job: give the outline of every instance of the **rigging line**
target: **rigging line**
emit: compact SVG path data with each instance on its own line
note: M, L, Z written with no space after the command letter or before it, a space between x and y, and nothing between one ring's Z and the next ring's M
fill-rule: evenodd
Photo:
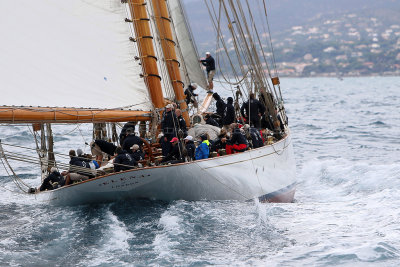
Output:
M239 66L241 70L242 75L244 75L245 71L245 70L244 66L247 65L243 63L242 58L243 57L245 61L247 61L246 59L246 55L247 54L243 53L243 49L241 46L241 42L239 42L235 33L235 28L233 25L235 21L236 25L240 25L240 21L236 21L231 20L230 18L228 9L224 1L222 1L222 5L224 9L226 18L228 23L228 29L230 30L234 47L235 52L238 60ZM251 84L246 83L246 86L248 90L251 88ZM231 10L232 13L235 10Z
M30 186L23 182L16 174L9 163L4 153L1 143L0 144L0 150L1 156L0 158L2 162L4 168L9 176L9 177L13 177L13 180L14 182L21 191L25 192L26 191L22 189L22 185L27 186L25 187L30 188ZM5 167L5 163L6 163L10 171L12 172L13 176L11 176L7 168Z
M221 31L220 23L221 15L221 5L220 3L219 13L219 17L215 12L215 8L211 1L211 4L214 12L211 12L210 6L209 5L206 0L204 0L206 5L212 22L215 30L217 33L216 41L217 45L217 49L219 49L219 43L220 41L222 45L226 54L227 59L228 59L232 69L234 77L238 77L238 75L235 68L233 63L229 55L228 49L227 47ZM217 52L217 62L219 62L220 55ZM223 74L222 70L221 69L220 72L222 76ZM218 21L218 24L215 22Z
M204 171L208 172L208 173L211 177L222 185L244 198L246 200L251 198L245 196L245 195L234 189L226 184L222 182L217 178L214 176L212 171L208 171L208 169L205 169L200 166L196 161L195 163L198 167Z
M276 77L277 75L278 77L276 63L274 53L274 49L273 49L271 33L269 23L268 17L266 4L265 0L263 0L264 10L264 11L266 18L267 25L269 34L270 44L272 52L272 57L275 70Z

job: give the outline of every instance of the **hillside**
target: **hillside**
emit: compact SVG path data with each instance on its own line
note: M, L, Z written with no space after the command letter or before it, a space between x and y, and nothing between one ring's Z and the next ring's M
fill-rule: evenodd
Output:
M369 0L302 0L281 0L268 3L268 13L275 56L280 74L291 76L341 76L376 75L400 75L400 1L388 0L373 1ZM213 29L207 8L204 8L204 0L184 1L187 14L200 52L203 53L216 47L216 36Z

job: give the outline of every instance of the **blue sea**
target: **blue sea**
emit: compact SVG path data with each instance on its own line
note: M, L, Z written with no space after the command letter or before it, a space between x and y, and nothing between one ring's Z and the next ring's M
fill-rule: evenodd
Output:
M281 78L281 87L293 137L297 166L298 184L294 203L278 204L264 204L255 200L250 202L228 201L174 201L170 203L146 200L136 200L105 204L63 207L40 204L23 194L19 194L16 186L0 165L0 266L252 266L400 266L400 77L364 77L339 80L334 78ZM88 152L88 147L83 144L90 141L90 126L66 127L54 125L57 152L66 154L69 149L81 148ZM3 143L32 147L32 137L28 127L9 126L0 128L0 138ZM40 182L39 169L34 165L11 161L21 179L29 185L38 186ZM218 86L217 92L228 98L230 92Z

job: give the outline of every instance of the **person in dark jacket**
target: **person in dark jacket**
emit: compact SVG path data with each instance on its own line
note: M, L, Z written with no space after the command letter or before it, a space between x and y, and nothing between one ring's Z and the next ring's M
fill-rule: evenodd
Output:
M65 185L68 185L71 181L75 181L86 180L90 178L88 177L95 177L92 175L91 168L88 160L86 159L77 157L76 154L75 150L70 150L69 152L70 160L69 164L70 164ZM85 169L88 168L88 170Z
M91 151L92 155L95 155L96 157L96 161L100 163L102 162L103 156L103 152L109 155L109 156L113 156L115 153L116 146L113 143L102 140L100 140L96 139L90 143Z
M211 93L213 89L213 78L215 74L215 61L210 52L206 52L206 57L204 60L200 60L200 61L206 68L208 84L208 92Z
M218 152L218 150L222 149L226 149L226 146L228 143L229 138L227 136L227 132L224 128L222 129L221 129L220 133L216 139L212 141L211 151L215 151Z
M213 96L213 97L216 101L216 114L220 116L220 118L223 118L225 113L226 105L224 101L221 98L218 93L214 93Z
M114 159L114 171L117 172L132 169L137 164L135 160L128 152L124 150L120 147L117 147L116 150L116 156Z
M133 145L138 144L141 149L143 145L143 142L141 138L135 135L135 133L131 130L128 129L126 132L127 136L126 136L122 145L122 149L126 151L130 151L130 149Z
M195 160L195 153L196 147L194 143L193 138L193 137L189 135L187 136L186 136L184 140L185 142L185 146L187 153L187 157L189 161L191 161Z
M177 137L175 137L169 142L172 144L172 148L168 155L161 161L165 163L168 162L172 164L183 162L184 162L183 153L183 149L182 145Z
M227 154L231 154L236 151L237 152L242 152L248 149L248 143L246 138L242 133L237 124L236 125L235 123L231 125L232 133L231 138L229 142L230 143L226 145L226 150Z
M52 167L50 171L50 174L44 179L42 184L39 189L40 191L51 190L55 189L55 188L63 186L65 183L64 177L57 171L57 168L53 167ZM56 183L58 184L53 184Z
M197 88L197 84L193 83L189 85L188 88L185 89L184 93L186 96L186 102L188 106L191 102L192 103L195 105L196 102L195 97L199 95L194 93L194 92Z
M176 109L175 112L175 113L177 117L179 129L178 130L178 134L180 129L182 131L182 136L180 136L180 138L188 136L187 135L187 133L186 122L182 115L182 113L180 109Z
M130 152L129 152L134 159L135 159L136 163L139 161L143 160L145 156L143 152L140 149L139 145L135 144L130 148Z
M252 125L259 130L260 126L260 119L262 115L263 115L265 111L265 107L259 100L255 99L255 96L252 92L250 95L250 99L242 105L241 110L241 115L246 118L250 123Z
M251 147L254 148L258 148L263 146L263 141L259 130L253 127L251 127L247 124L243 126L243 127L247 135L249 136L248 140L251 140Z
M206 122L206 124L212 125L218 127L219 127L219 124L208 114L206 114L204 118Z
M126 136L126 130L130 129L130 130L134 131L136 126L136 122L128 122L124 124L123 128L122 128L119 136L120 140L120 144L123 144L124 139ZM110 155L114 155L115 151L115 149L113 154Z
M173 138L177 136L178 126L178 120L174 111L173 110L173 106L172 104L168 104L165 108L165 109L161 123L161 128L163 132L164 138L163 142L165 146L163 148L163 155L168 155L172 148L171 142L170 142Z
M226 126L230 125L235 122L235 110L233 104L233 99L232 97L228 97L227 100L226 111L225 115L223 119L223 125Z

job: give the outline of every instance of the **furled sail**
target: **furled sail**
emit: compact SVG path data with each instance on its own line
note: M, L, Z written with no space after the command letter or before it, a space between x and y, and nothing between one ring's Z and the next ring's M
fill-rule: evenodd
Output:
M178 47L181 51L183 59L190 81L196 83L203 88L207 88L207 82L205 78L205 74L203 70L202 70L198 61L199 60L195 46L194 41L192 37L185 17L183 8L179 0L170 0L168 2L170 14L175 30L177 39Z
M125 20L127 16L126 5L117 0L71 0L65 1L33 0L22 0L18 1L2 0L0 4L0 30L1 34L0 51L0 85L2 92L0 105L11 106L40 106L112 109L126 107L136 110L151 110L151 104L145 83L139 75L142 71L141 66L133 58L138 55L135 44L128 39L133 36L129 26Z

